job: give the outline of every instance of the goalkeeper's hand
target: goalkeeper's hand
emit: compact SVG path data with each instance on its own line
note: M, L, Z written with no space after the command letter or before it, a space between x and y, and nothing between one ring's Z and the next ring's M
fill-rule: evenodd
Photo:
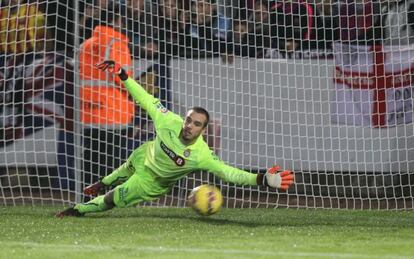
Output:
M100 180L99 181L91 185L90 185L84 189L84 193L85 195L94 196L99 196L97 195L105 191L108 187Z
M101 62L94 65L100 70L105 71L106 71L113 74L118 75L122 81L124 81L129 78L127 72L123 69L121 65L112 60L105 60Z
M276 165L270 168L269 168L265 174L258 174L257 181L258 185L263 185L274 188L278 188L283 190L287 190L294 182L294 176L292 172L288 170L285 170L281 172L278 172L280 168L278 165Z

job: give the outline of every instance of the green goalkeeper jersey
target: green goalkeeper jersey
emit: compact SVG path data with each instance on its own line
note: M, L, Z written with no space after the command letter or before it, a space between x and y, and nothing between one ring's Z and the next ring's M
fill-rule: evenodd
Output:
M128 91L137 103L146 111L153 121L155 126L156 136L155 140L149 142L144 164L149 168L165 183L173 183L183 177L190 172L197 170L203 170L208 171L216 175L225 181L241 185L256 185L256 175L225 164L210 149L201 135L192 145L185 145L181 142L179 137L183 124L183 119L178 115L166 109L157 98L149 94L132 78L128 78L124 83Z

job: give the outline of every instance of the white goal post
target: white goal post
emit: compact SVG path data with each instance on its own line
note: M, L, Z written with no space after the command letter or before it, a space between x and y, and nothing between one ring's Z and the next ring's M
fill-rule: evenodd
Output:
M67 205L85 200L82 191L85 186L116 169L137 146L154 137L153 125L139 108L125 125L91 124L84 121L81 96L84 86L80 58L87 39L94 35L94 25L109 26L128 36L131 56L130 73L150 92L157 96L167 108L183 116L189 107L202 106L208 110L212 119L207 132L206 141L222 160L231 165L253 173L262 172L276 163L295 172L295 184L286 192L255 186L238 186L226 183L206 172L194 172L178 182L171 192L154 202L142 204L146 206L185 206L188 193L198 185L208 183L218 186L223 194L225 207L234 208L317 208L413 210L414 201L414 24L408 24L406 32L401 29L414 13L410 8L411 0L404 7L388 3L381 6L358 4L348 18L358 27L362 19L366 19L363 35L353 27L345 28L340 4L329 4L325 1L259 1L265 7L261 14L248 4L244 6L228 1L195 0L97 1L39 1L6 1L0 17L1 56L0 85L1 89L0 116L0 206L27 204ZM212 8L206 19L196 19L202 15L201 4ZM118 24L108 18L106 25L101 23L108 17L121 18ZM295 28L304 33L297 36ZM201 21L212 21L206 26Z

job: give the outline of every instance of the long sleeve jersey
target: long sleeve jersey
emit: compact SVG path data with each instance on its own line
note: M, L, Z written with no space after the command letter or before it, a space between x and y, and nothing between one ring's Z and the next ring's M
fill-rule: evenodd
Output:
M242 185L256 185L256 174L250 173L228 165L219 159L210 149L201 135L192 145L185 145L181 142L179 137L183 123L183 118L176 114L168 110L161 104L160 100L149 94L132 78L128 78L124 83L128 91L136 102L141 107L146 111L153 121L156 133L155 140L150 141L145 159L145 165L149 168L160 178L165 182L173 183L191 172L198 170L204 170L212 173L219 177L224 181Z

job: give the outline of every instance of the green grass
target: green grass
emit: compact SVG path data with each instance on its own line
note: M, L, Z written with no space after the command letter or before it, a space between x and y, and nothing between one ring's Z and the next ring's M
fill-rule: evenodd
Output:
M141 208L119 209L99 214L93 214L80 218L54 218L53 213L62 208L40 207L0 207L0 258L190 258L347 258L414 258L414 211L363 211L327 210L265 209L224 209L219 214L208 217L199 217L189 209L163 208Z

